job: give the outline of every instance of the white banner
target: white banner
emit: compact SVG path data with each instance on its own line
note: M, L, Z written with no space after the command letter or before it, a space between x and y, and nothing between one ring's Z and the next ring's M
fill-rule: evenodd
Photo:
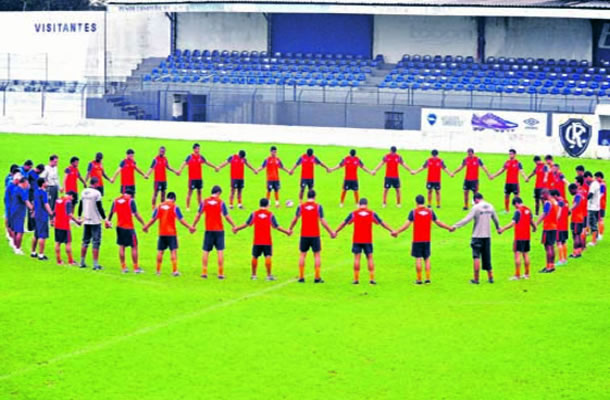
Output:
M508 135L516 136L515 140L520 136L547 136L547 114L545 113L479 110L449 109L440 109L422 108L421 115L421 130L425 133L437 133L441 134L454 133L472 134L476 132L493 135Z

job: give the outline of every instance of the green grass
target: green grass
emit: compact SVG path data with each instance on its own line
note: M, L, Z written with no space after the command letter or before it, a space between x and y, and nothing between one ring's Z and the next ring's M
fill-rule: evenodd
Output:
M530 281L508 282L513 269L511 247L512 231L492 239L496 285L471 286L470 225L452 234L434 227L432 249L432 286L413 286L415 274L410 252L410 230L395 240L379 227L374 234L378 285L351 286L351 226L333 241L324 233L322 254L324 285L295 284L298 238L275 233L274 269L278 282L249 281L251 230L227 235L227 281L199 279L202 226L193 236L180 226L179 262L183 277L171 278L168 258L161 277L153 275L157 228L147 235L138 231L143 276L120 275L113 230L105 230L102 248L102 272L58 266L15 256L4 242L0 246L0 399L230 399L414 398L431 399L604 399L610 391L609 369L610 291L609 247L606 241L552 275L534 274ZM113 172L127 147L134 148L140 166L148 167L160 144L167 146L170 163L176 167L190 151L190 142L173 140L48 136L2 134L0 171L7 171L10 163L30 158L43 163L51 152L59 154L63 168L72 154L80 157L82 171L97 150L104 152L106 169ZM385 221L395 228L405 220L415 195L424 192L424 173L414 177L403 175L406 207L380 209L382 176L361 175L362 193ZM344 219L351 207L338 208L342 172L327 173L317 169L318 198L333 229ZM216 164L243 147L248 151L248 157L257 167L267 155L268 144L202 143L202 153ZM436 214L450 225L463 216L461 187L463 175L453 178L443 176L443 208ZM246 171L245 208L230 213L241 224L264 193L264 173L256 176ZM502 205L503 177L491 182L483 178L481 190L499 209ZM137 201L144 218L150 217L151 181L138 180ZM332 166L346 154L348 148L316 147L316 155ZM228 189L228 170L217 173L204 169L205 194L214 183ZM282 175L282 199L296 199L299 177ZM279 156L290 166L303 151L303 146L280 145ZM187 177L171 176L169 186L178 193L178 204L183 207ZM359 148L359 155L368 167L374 167L385 151ZM543 250L536 233L532 253L534 269L543 266ZM416 168L428 157L426 152L403 152L407 163ZM481 155L492 172L501 167L505 155ZM282 208L276 212L280 224L287 226L295 210ZM464 155L443 153L448 168L455 169ZM585 160L588 169L609 171L607 161ZM563 159L559 161L569 177L579 160ZM106 206L118 190L118 183L107 187ZM523 197L531 204L532 183L523 185ZM75 247L80 247L80 227L74 231ZM533 163L525 155L522 159L529 173ZM312 273L312 258L308 258L307 272ZM186 218L191 223L195 215L192 210ZM503 225L511 216L501 215Z

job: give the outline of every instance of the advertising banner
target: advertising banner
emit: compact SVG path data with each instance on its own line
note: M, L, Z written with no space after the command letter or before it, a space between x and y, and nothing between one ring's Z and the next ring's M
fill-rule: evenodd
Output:
M510 134L542 137L547 135L547 113L502 111L498 110L491 111L487 110L443 109L422 108L421 129L423 133L435 133L470 134L474 132L485 134Z
M598 146L597 139L599 127L599 116L590 114L563 114L555 113L552 117L553 134L561 144L563 150L567 155L572 157L591 156L596 156L596 154L592 154Z

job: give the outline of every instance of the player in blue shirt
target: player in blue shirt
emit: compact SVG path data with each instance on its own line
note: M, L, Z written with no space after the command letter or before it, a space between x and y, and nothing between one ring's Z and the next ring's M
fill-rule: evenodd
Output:
M34 191L33 202L34 200L34 219L35 223L34 236L32 240L31 255L32 258L37 258L42 261L49 260L44 253L46 239L49 237L49 219L53 216L53 212L49 204L47 189L47 184L44 178L38 178L36 183L37 187ZM37 245L39 250L36 252Z
M10 166L9 174L5 178L4 183L5 187L4 194L4 215L6 236L10 246L13 247L13 235L12 230L10 226L10 202L11 202L9 194L15 178L15 174L19 172L19 167L16 163Z
M11 197L11 227L14 233L15 254L20 255L24 254L21 248L21 244L23 236L26 213L26 209L33 210L33 206L28 197L29 184L26 177L21 177L17 185L13 187Z

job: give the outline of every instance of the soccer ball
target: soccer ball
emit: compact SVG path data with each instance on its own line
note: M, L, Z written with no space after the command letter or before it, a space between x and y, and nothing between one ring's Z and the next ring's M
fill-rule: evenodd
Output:
M286 200L286 203L285 204L287 208L290 208L294 206L294 202L291 200Z

